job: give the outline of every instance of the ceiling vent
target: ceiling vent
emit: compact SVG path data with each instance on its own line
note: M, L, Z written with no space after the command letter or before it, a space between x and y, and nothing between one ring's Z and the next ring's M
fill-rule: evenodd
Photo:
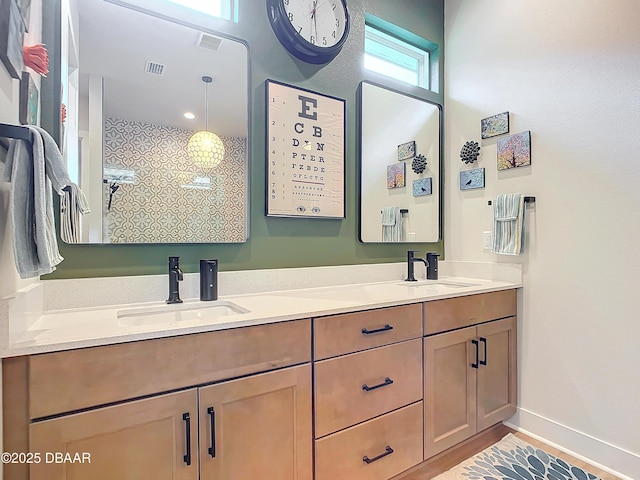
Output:
M154 62L148 61L146 61L145 66L145 72L152 75L160 76L164 75L165 65Z
M223 40L222 38L207 34L201 32L197 41L197 46L201 48L210 50L215 51L219 48Z

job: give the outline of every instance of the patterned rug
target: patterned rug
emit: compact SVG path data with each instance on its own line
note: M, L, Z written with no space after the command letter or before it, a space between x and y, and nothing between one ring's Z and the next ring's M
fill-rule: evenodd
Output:
M597 477L546 452L529 444L512 434L508 434L502 440L448 471L438 476L433 480L452 480L456 479L477 480L602 480Z

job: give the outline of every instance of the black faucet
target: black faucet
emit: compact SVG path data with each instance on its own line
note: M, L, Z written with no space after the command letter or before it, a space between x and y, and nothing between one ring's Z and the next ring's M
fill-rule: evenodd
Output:
M179 266L179 257L169 257L169 265L168 269L169 277L169 297L166 301L167 304L183 303L179 295L179 282L183 280L183 273Z
M421 258L415 258L414 255L417 251L407 251L407 266L408 270L407 277L404 281L417 281L414 276L414 262L421 262L427 266L426 260Z

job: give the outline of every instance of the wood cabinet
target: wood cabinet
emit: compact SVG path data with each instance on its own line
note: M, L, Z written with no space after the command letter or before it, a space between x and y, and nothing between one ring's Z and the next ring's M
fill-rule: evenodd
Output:
M126 480L253 480L258 478L284 480L386 480L514 414L516 407L516 293L510 290L271 324L7 359L3 361L4 451L29 452L70 454L72 462L43 461L32 465L4 464L4 477L14 480L110 480L116 478Z
M30 465L30 480L70 480L75 479L110 480L116 479L161 480L198 480L197 431L198 416L196 388L185 391L164 395L35 423L30 426L30 451L41 453L41 462ZM49 455L57 452L69 454L79 462L56 463Z
M316 480L386 480L422 462L422 402L418 402L328 436L316 441Z
M150 480L205 480L212 479L253 480L257 478L270 478L286 480L312 480L311 368L308 364L179 392L34 423L30 427L31 450L35 452L66 452L80 461L72 463L43 462L31 466L30 480L65 480L80 479L105 480L121 479Z
M276 478L286 480L312 480L311 321L307 319L222 331L15 358L3 362L4 388L13 392L4 399L4 446L16 452L40 452L41 462L29 465L5 465L4 475L12 480L80 480L87 479L184 480ZM71 454L64 462L48 461L47 453Z
M516 317L498 320L424 338L424 455L426 459L513 415L516 409Z
M415 304L314 319L315 346L314 351L315 439L315 480L384 480L394 476L422 461L422 312L420 304Z
M307 365L295 367L199 388L200 422L200 480L253 480L262 478L284 480L312 480L312 447L311 366Z

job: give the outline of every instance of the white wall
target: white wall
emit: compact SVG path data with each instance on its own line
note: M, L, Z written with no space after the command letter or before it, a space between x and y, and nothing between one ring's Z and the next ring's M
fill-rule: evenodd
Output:
M640 3L636 0L603 0L581 1L447 0L445 13L446 237L446 259L523 263L524 287L519 306L519 411L512 423L629 476L640 479L640 344L638 275L640 271L640 24ZM480 119L507 110L511 112L511 132L532 131L532 166L500 172L496 170L496 139L483 140L479 166L486 168L486 189L461 192L458 185L459 152L465 140L480 140ZM482 250L482 232L490 229L492 212L486 200L511 191L537 196L535 206L527 208L527 252L518 258L498 256Z
M10 225L9 198L9 185L0 181L0 303L3 297L11 295L19 289L38 280L21 280L16 272L13 254L12 230ZM0 123L19 124L18 116L19 110L19 81L10 77L3 65L0 62ZM42 0L32 0L29 31L25 36L24 45L40 44L42 27ZM40 87L40 80L38 75L28 69L38 87ZM0 451L2 451L2 414L0 410ZM0 398L2 398L2 379L0 370ZM2 471L0 467L0 480L2 479ZM0 164L0 170L4 166Z

